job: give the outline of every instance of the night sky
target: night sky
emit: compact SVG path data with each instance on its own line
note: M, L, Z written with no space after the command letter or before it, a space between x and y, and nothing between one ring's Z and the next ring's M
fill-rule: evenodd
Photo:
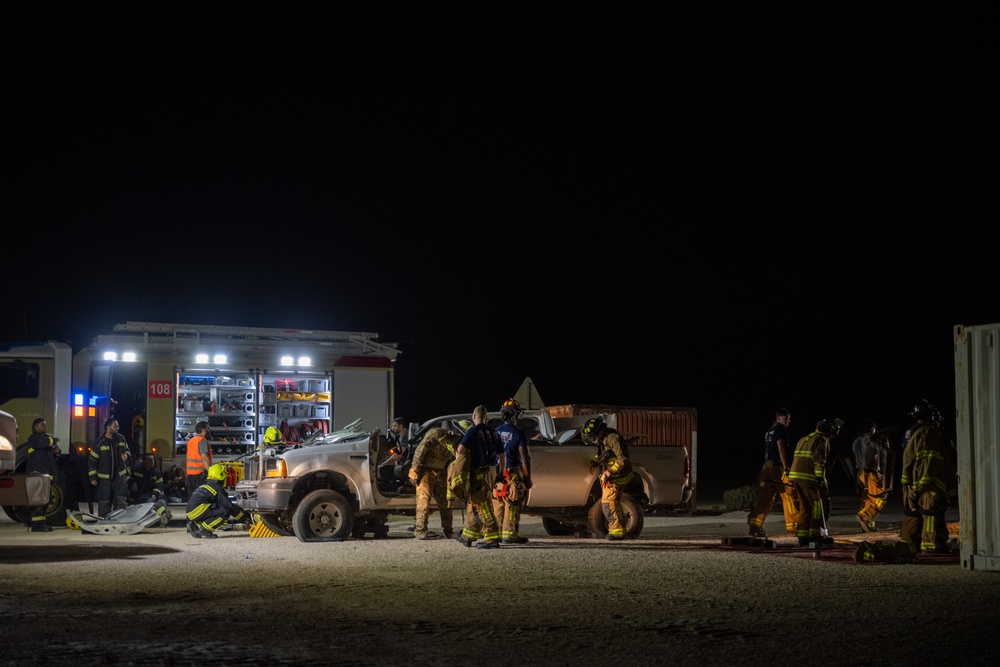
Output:
M398 344L396 411L413 422L484 403L496 409L530 375L545 403L697 407L702 479L724 469L753 479L775 407L791 408L793 438L807 434L819 418L845 418L844 447L865 418L906 427L913 401L926 397L954 417L953 325L1000 322L994 215L977 200L996 183L980 165L995 163L995 125L959 45L929 23L845 34L816 24L800 30L742 31L738 26L600 17L547 32L543 16L529 32L515 23L472 35L399 23L290 21L177 30L151 17L83 26L64 15L57 23L28 22L6 43L3 199L6 262L0 340L68 339L80 348L118 322L143 321L366 331Z

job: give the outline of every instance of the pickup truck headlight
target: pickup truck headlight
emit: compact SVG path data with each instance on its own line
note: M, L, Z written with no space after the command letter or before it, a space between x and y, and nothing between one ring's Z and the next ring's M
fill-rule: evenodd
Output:
M282 478L287 477L287 465L283 459L277 459L272 462L267 463L266 477L280 477Z

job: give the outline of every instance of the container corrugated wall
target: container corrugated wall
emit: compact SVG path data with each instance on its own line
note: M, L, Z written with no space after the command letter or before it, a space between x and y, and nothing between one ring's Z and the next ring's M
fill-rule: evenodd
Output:
M958 325L954 327L955 376L956 384L956 427L958 458L958 479L961 562L964 569L1000 571L1000 452L1000 328L999 324L968 326Z
M562 418L598 414L614 414L616 418L616 429L623 433L641 434L646 436L630 446L661 445L686 446L691 454L697 431L697 412L695 408L649 408L629 406L594 405L572 405L548 406L544 409L555 418Z

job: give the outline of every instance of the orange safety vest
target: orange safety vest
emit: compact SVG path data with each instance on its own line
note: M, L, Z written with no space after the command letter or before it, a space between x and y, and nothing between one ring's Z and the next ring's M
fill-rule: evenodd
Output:
M187 475L199 475L207 470L206 469L199 450L200 443L206 439L203 436L197 435L188 440L187 445L187 458L186 471ZM208 451L209 466L212 464L212 452L209 446Z

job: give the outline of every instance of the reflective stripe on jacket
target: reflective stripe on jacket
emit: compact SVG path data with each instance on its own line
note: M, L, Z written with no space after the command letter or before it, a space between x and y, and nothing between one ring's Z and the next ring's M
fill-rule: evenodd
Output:
M131 454L126 441L122 434L117 434L113 442L104 436L91 450L88 462L88 479L108 480L112 479L112 474L118 478L127 477L130 473L128 463L122 461L122 454Z
M825 481L825 467L829 452L830 440L824 435L814 431L800 439L796 446L788 476L790 480L796 480L808 482L820 482Z

